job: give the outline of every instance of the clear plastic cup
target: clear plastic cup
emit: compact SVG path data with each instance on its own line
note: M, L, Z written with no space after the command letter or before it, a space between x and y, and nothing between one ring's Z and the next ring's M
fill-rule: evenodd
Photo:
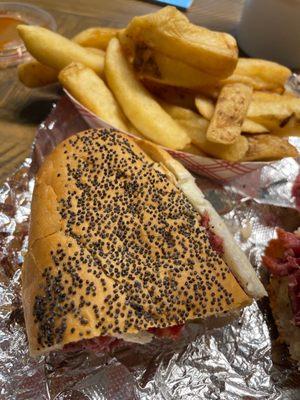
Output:
M22 3L2 2L0 5L0 25L1 23L1 18L11 18L20 20L20 24L23 23L30 25L39 25L55 31L57 27L55 20L49 13L39 8L29 4ZM5 47L0 47L0 70L10 66L14 66L24 61L24 59L29 58L29 56L21 39L17 38L14 40L6 43Z

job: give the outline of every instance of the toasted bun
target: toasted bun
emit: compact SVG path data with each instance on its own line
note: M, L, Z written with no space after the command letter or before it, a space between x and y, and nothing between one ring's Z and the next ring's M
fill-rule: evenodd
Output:
M204 209L208 208L200 192L196 190L186 170L163 151L142 141L137 143L123 134L104 129L86 131L75 135L61 143L46 160L37 175L33 197L28 251L23 268L23 305L31 354L36 355L60 348L69 343L104 335L116 336L137 334L153 327L161 328L184 323L188 320L222 314L248 305L252 301L242 288L225 262L212 248L197 208L197 200ZM189 181L193 190L185 189ZM251 272L252 285L257 284ZM222 235L226 247L227 236ZM240 268L245 268L241 259ZM214 218L210 208L210 218Z
M214 233L223 238L224 255L223 257L228 266L243 288L250 296L258 299L267 295L265 288L257 276L253 268L245 254L237 244L222 219L213 207L210 202L206 200L200 188L196 185L194 177L177 161L168 153L150 142L138 140L138 144L146 153L150 155L152 159L163 164L167 169L173 173L177 180L176 184L186 196L197 211L202 215L207 212L210 218L210 227Z
M278 277L270 276L269 294L270 302L272 310L273 315L277 326L279 334L279 339L284 343L288 345L290 354L293 359L300 362L300 328L296 326L292 323L293 315L290 303L288 291L288 278L284 277L276 278Z

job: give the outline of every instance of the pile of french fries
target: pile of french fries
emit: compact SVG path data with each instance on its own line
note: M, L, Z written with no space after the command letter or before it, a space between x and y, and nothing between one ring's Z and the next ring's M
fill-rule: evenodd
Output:
M22 83L32 89L59 81L70 94L93 113L106 122L119 129L147 139L169 148L234 162L245 161L273 160L298 156L298 150L288 142L288 137L300 135L300 99L285 91L284 85L291 73L289 69L279 64L263 60L239 58L235 39L226 33L216 32L191 24L187 18L174 7L166 7L158 12L134 18L125 29L94 27L81 32L70 40L42 27L23 25L18 26L19 33L34 60L19 66L18 75Z

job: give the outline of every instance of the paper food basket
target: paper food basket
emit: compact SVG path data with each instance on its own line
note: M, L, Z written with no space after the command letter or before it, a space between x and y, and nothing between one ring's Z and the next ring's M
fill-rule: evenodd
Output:
M196 174L222 182L227 182L233 179L251 172L270 164L272 162L231 162L219 159L216 159L208 157L204 157L180 151L170 149L164 147L172 156L182 162L187 169ZM71 100L82 117L91 128L116 128L101 119L81 104L66 90L64 91ZM127 132L123 132L130 136L135 137L133 134Z

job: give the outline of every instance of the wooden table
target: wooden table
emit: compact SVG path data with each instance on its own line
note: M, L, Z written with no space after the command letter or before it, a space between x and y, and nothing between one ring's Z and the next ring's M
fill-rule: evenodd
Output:
M4 70L0 70L0 185L4 180L30 153L31 146L37 125L43 120L50 110L54 101L59 97L59 88L54 86L38 89L28 89L18 82L16 75L16 68L11 68ZM41 7L50 12L56 19L59 32L66 36L71 37L78 32L88 27L96 25L121 27L125 26L133 16L140 15L158 10L160 6L150 2L129 0L28 0L33 4ZM196 23L213 29L234 32L240 16L243 0L194 0L194 4L187 13L190 20Z

